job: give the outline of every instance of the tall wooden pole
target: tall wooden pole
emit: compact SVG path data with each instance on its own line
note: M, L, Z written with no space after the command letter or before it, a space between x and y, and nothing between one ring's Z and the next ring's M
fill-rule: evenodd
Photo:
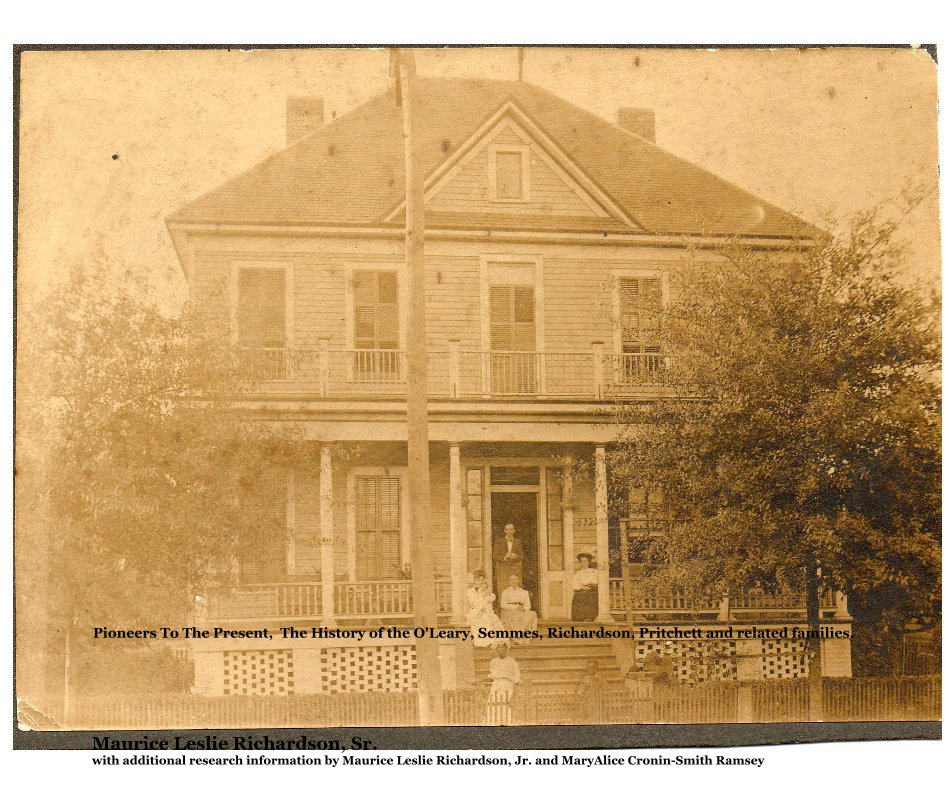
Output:
M805 647L808 654L809 716L811 721L824 721L823 698L822 642L818 636L805 641ZM816 561L810 559L806 566L806 608L807 628L817 635L820 630L820 610L821 576Z
M409 306L407 348L407 411L410 523L412 542L412 586L416 626L428 629L437 627L437 605L431 530L429 442L427 406L427 360L425 286L425 253L424 188L420 149L416 134L418 114L418 93L414 52L400 48L396 52L397 84L403 115L406 175L406 227L405 240ZM442 693L437 641L429 637L416 638L420 722L423 726L444 724Z

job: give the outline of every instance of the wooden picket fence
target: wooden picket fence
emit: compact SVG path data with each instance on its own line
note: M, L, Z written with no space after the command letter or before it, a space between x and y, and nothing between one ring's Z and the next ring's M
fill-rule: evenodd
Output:
M492 698L485 686L444 692L445 720L447 725L617 724L654 723L699 724L747 722L796 722L809 720L809 686L807 680L780 680L748 683L726 682L657 689L647 697L629 692L621 682L606 685L586 694L522 685L510 700ZM95 729L236 728L272 727L407 726L418 725L418 701L416 692L302 695L202 697L182 694L82 697L71 702L68 721L71 728ZM939 720L941 716L941 680L937 677L837 678L824 680L823 721L854 721Z
M114 729L160 729L184 727L202 729L273 727L304 728L348 726L411 726L418 723L418 700L415 692L393 693L367 693L271 696L259 695L207 697L182 694L121 696L117 695L78 698L70 704L68 722L71 728Z

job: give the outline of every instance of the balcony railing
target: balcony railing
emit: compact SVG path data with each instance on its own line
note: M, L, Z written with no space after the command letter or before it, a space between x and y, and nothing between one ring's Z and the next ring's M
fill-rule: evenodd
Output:
M446 351L428 351L428 395L433 398L460 399L552 399L601 400L617 397L640 395L662 387L666 375L665 358L658 354L606 354L599 343L588 351L464 351L453 340ZM406 395L407 369L405 352L394 350L332 350L325 339L317 349L247 348L241 351L242 373L250 388L263 393L305 393L323 397L397 397Z
M283 621L317 619L323 618L321 582L296 582L252 585L243 586L210 596L208 602L208 618L217 621L237 621L258 619ZM409 618L414 612L412 600L412 584L410 580L384 581L336 582L333 589L334 619ZM447 615L451 613L451 592L449 580L436 580L437 614Z

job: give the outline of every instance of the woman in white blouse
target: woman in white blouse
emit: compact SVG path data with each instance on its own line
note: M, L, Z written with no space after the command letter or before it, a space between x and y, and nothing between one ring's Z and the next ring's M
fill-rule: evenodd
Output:
M467 593L468 608L466 618L466 622L471 629L474 645L480 647L487 647L496 646L502 638L481 637L481 629L491 632L503 630L505 626L494 611L495 594L491 592L484 571L475 571L474 576L474 583Z
M593 558L591 553L583 552L576 556L581 567L574 572L573 583L574 592L572 601L571 618L575 621L595 621L598 611L598 571L593 565Z

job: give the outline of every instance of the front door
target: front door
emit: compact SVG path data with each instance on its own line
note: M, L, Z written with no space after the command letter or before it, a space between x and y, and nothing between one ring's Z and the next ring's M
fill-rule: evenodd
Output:
M492 566L495 592L499 602L502 590L507 586L512 573L520 573L521 585L530 592L532 608L540 611L538 571L538 491L491 492ZM508 550L504 535L506 524L513 524L515 529L515 539L520 542L522 559L505 559Z

